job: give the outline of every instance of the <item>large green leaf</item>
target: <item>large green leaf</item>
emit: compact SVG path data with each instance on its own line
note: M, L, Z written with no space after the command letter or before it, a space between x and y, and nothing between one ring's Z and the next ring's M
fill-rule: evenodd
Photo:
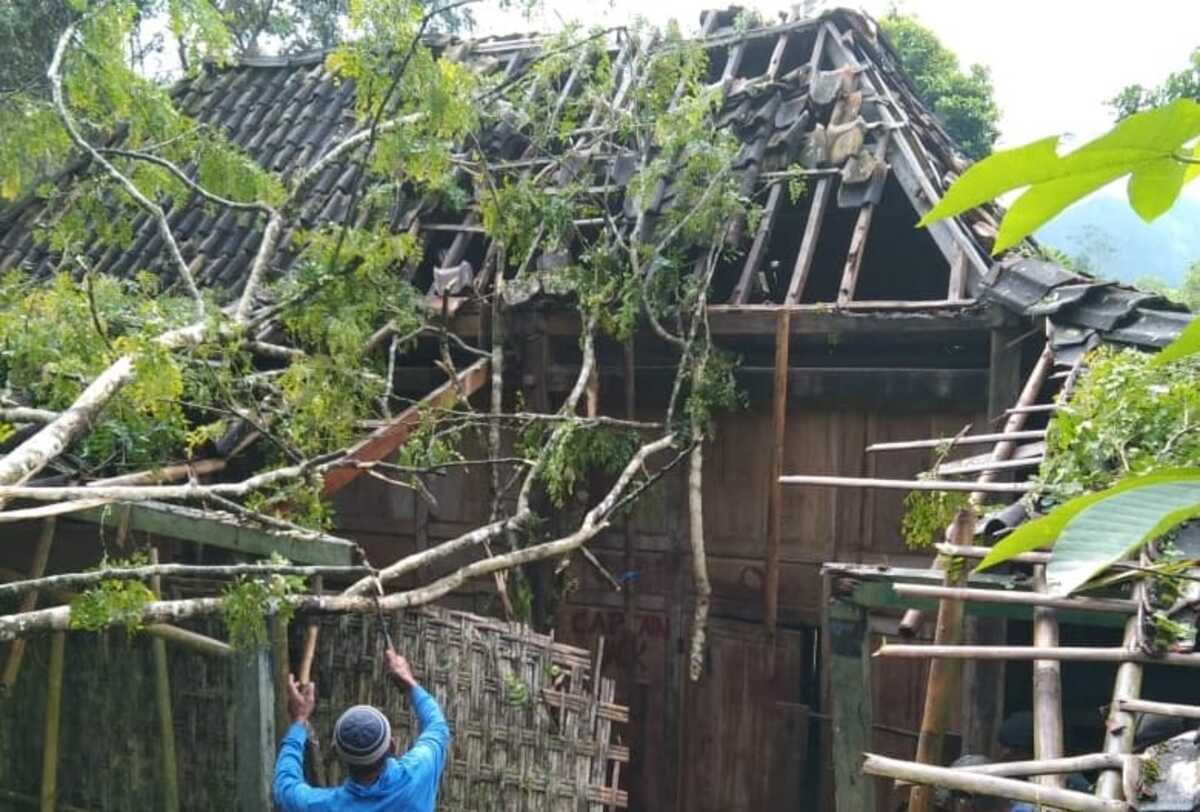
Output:
M1068 523L1056 542L1046 573L1048 592L1057 595L1067 595L1075 591L1104 569L1128 556L1146 543L1185 521L1200 514L1200 471L1187 480L1143 486L1114 495L1085 508Z
M918 224L926 225L957 214L1010 191L1028 187L1005 217L993 251L997 253L1017 243L1072 203L1122 176L1130 175L1129 194L1131 206L1145 219L1151 220L1166 211L1175 201L1184 183L1200 174L1177 159L1179 154L1193 151L1187 144L1200 135L1200 103L1185 99L1127 117L1109 132L1060 157L1057 152L1058 137L1050 137L1015 149L1000 151L972 166L949 188L941 200Z
M1122 493L1165 484L1196 482L1200 486L1200 469L1186 468L1162 470L1142 476L1125 478L1107 489L1075 498L1059 506L1047 514L1022 525L994 545L989 553L977 567L977 572L1012 559L1017 555L1054 544L1073 520L1086 510Z

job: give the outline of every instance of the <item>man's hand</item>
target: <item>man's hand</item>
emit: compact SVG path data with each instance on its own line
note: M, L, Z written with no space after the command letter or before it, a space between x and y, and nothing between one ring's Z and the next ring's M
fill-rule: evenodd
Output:
M298 683L293 675L289 673L289 681L287 689L288 695L288 712L293 722L304 724L307 723L315 707L316 702L315 693L315 684L311 682L302 684Z
M385 652L385 664L388 675L398 684L409 688L417 686L417 681L413 675L407 660L389 647Z

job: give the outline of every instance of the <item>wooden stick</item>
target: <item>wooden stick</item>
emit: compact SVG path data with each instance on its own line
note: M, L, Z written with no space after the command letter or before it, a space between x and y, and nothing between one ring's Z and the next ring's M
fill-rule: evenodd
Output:
M940 553L949 557L958 557L970 559L984 559L994 550L990 547L981 545L958 545L947 543L939 543L934 545L934 549ZM1020 553L1006 560L1019 563L1042 564L1049 563L1051 552L1035 551L1034 552Z
M958 464L952 462L933 468L931 473L936 476L954 476L993 471L1013 470L1039 467L1045 457L1038 456L1002 461L992 461Z
M839 304L851 301L854 297L865 252L865 245L873 219L876 204L868 202L861 206L852 234L837 297ZM884 161L891 136L891 130L885 130L880 136L873 155L882 165ZM877 177L870 182L871 186L877 188L882 183Z
M916 491L954 491L1021 494L1031 491L1034 485L1026 483L967 482L948 480L916 480L810 475L786 475L779 478L779 482L786 485L815 485L839 487L864 487Z
M794 266L785 302L789 304L798 304L801 300L811 270L816 249L817 240L828 207L833 182L830 177L824 176L817 181L810 205L801 244Z
M160 749L162 760L163 809L167 812L177 812L180 808L176 746L169 678L166 644L162 637L154 637L151 642L155 671L155 689L160 725ZM161 577L155 576L152 580L152 589L156 599L162 599ZM152 547L150 551L151 563L157 565L159 561L158 549Z
M227 461L223 459L205 459L192 462L169 465L164 467L96 480L87 484L97 487L125 485L153 485L169 483L194 476L198 477L220 472L226 467Z
M1010 408L1005 411L1005 415L1054 412L1059 410L1063 407L1057 403L1048 403L1046 404L1037 404L1020 407L1016 407Z
M997 763L953 768L979 774L1009 777L1060 775L1110 768L1121 769L1128 757L1104 753L1094 753L1079 756Z
M1083 793L1040 786L1025 781L968 771L904 761L867 754L862 771L867 774L927 785L936 785L963 792L1011 799L1073 812L1123 812L1125 805L1120 802L1102 800Z
M961 662L948 660L935 660L929 667L923 712L915 760L923 764L938 764L944 761L944 737L949 725L951 708L958 704L961 691ZM961 643L963 631L964 603L956 600L940 600L934 641L943 646ZM950 530L950 541L963 545L974 538L975 512L970 506L958 511ZM919 785L910 790L909 812L927 812L933 807L933 793L927 785ZM952 585L963 582L966 577L965 568L963 572L952 574L948 569L944 576L945 582Z
M774 641L777 633L783 491L780 480L783 471L786 430L790 321L790 313L784 309L777 314L773 394L771 468L772 473L767 496L767 543L763 591L764 619L767 636L769 673L774 673Z
M312 786L326 786L326 778L319 740L315 730L310 727L305 746L304 765L306 779ZM302 684L312 682L312 668L315 657L320 628L314 620L306 626L304 645L300 663L298 681ZM313 588L316 595L323 592L323 579L318 575L314 580ZM418 498L418 504L423 501Z
M313 620L306 628L304 646L300 663L298 680L302 685L311 681L311 673L319 636L320 626ZM317 576L313 583L313 594L321 594L323 590L323 580L322 576Z
M958 587L951 587L917 584L895 584L893 588L896 594L905 597L938 598L972 602L1070 609L1085 611L1136 614L1137 606L1133 601L1121 599L1081 598L1057 598L1034 592Z
M1178 666L1200 668L1200 654L1188 654L1170 653L1152 657L1122 648L1076 647L1041 648L1033 646L947 645L885 644L875 652L874 657L892 657L904 659L954 659L1021 660L1052 659L1066 661L1129 663Z
M1122 700L1138 699L1141 690L1143 675L1142 663L1149 661L1143 655L1135 659L1129 658L1122 660L1113 684L1112 703L1109 709L1105 727L1104 753L1127 754L1132 753L1136 729L1136 720L1128 710L1122 707ZM1123 773L1119 770L1106 770L1100 774L1096 784L1096 796L1101 799L1120 800L1124 794ZM1129 618L1125 628L1122 654L1136 655L1142 619L1140 613ZM1144 581L1136 584L1133 590L1133 598L1140 603L1145 598L1146 588ZM1200 655L1169 655L1165 658L1191 657L1200 667Z
M233 648L225 642L179 627L166 624L151 624L144 627L144 631L148 634L164 641L169 642L205 655L223 658L231 657L233 653Z
M948 437L896 442L880 443L868 446L865 451L871 453L883 451L897 451L930 448L937 448L947 445L960 446L965 445L994 443L1008 441L1044 439L1046 432L1042 430L1028 430L1007 433L1003 432L986 434L966 435L958 438Z
M1152 701L1128 698L1116 700L1117 708L1122 711L1136 713L1144 713L1167 716L1171 716L1195 719L1200 719L1200 706Z
M57 805L57 778L59 755L59 740L65 649L66 631L57 631L52 634L45 711L45 726L43 744L43 759L40 797L41 805L41 812L55 812Z
M34 579L42 576L46 568L56 528L56 518L44 519L36 546L30 573ZM3 688L5 697L11 695L19 673L27 641L18 638L11 643L3 674ZM37 593L24 596L18 608L18 612L28 612L35 609L37 602Z
M1041 760L1052 760L1062 758L1064 751L1064 726L1062 714L1061 662L1054 660L1040 660L1033 661L1034 756ZM1033 645L1039 648L1059 648L1059 627L1054 609L1044 603L1034 608L1033 625ZM1046 787L1065 789L1065 782L1061 774L1041 775L1036 781ZM1034 585L1037 592L1044 593L1046 589L1045 565L1037 565L1034 569Z
M960 557L972 559L983 559L992 552L992 548L984 546L972 545L956 545L944 543L934 545L938 552L951 557ZM1039 564L1044 564L1049 562L1052 553L1044 552L1030 552L1019 554L1008 560L1013 562Z

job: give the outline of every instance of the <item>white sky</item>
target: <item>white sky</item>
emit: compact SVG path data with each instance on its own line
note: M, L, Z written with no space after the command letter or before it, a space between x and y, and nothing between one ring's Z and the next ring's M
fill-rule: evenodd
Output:
M998 103L1002 112L1000 145L1016 145L1053 133L1071 133L1084 139L1111 127L1111 113L1103 103L1127 83L1157 84L1170 72L1185 68L1192 50L1200 45L1200 3L1195 0L1141 0L1135 3L1085 0L898 0L902 11L914 14L960 56L962 64L981 63L991 68ZM639 14L658 24L672 18L693 29L703 9L728 5L720 0L601 0L589 3L572 0L546 0L543 17L531 23L516 13L477 12L479 35L555 27L559 19L576 18L591 24L625 20ZM794 5L786 0L741 0L741 5L757 8L771 16ZM844 3L881 17L893 4L893 0L862 0Z

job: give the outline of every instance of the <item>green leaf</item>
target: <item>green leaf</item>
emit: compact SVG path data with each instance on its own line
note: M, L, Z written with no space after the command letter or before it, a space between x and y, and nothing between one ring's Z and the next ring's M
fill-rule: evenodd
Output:
M1185 98L1164 106L1139 113L1122 120L1113 130L1060 157L1057 153L1058 137L1051 137L1014 149L997 152L966 171L918 225L923 226L960 213L1012 190L1029 187L1005 216L993 252L997 253L1021 240L1072 203L1125 175L1130 175L1129 194L1131 206L1148 221L1164 212L1175 201L1184 182L1197 176L1190 166L1177 159L1177 153L1200 134L1200 103Z
M1014 149L997 151L987 158L974 164L956 181L951 185L936 206L917 223L920 228L973 208L1014 189L1051 178L1059 160L1057 153L1058 136L1051 136Z
M1180 475L1173 481L1144 485L1108 496L1086 508L1069 522L1059 537L1046 570L1047 586L1052 594L1067 595L1079 589L1098 573L1179 524L1200 514L1200 470Z
M1059 506L1046 515L1022 525L993 546L990 552L976 568L978 572L1009 560L1020 554L1054 544L1070 523L1085 510L1112 497L1127 491L1163 484L1194 480L1200 485L1200 469L1191 468L1163 469L1143 476L1125 478L1108 489L1075 498Z
M1166 364L1190 356L1200 351L1200 319L1193 319L1181 333L1172 342L1153 358L1151 364L1155 366Z
M1178 197L1183 187L1187 166L1173 158L1163 158L1151 162L1133 172L1130 177L1127 192L1131 207L1145 222L1149 223L1169 210Z

